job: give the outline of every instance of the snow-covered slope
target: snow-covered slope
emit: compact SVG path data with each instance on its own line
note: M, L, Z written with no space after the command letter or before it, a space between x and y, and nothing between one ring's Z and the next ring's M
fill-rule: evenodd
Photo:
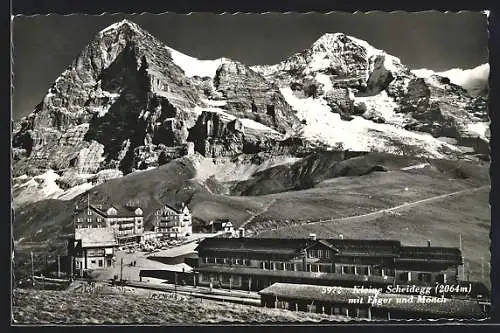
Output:
M467 90L470 93L475 94L479 91L488 89L489 64L483 64L471 69L466 69L456 68L440 72L436 72L429 69L418 69L412 70L412 73L421 78L428 78L433 75L437 75L448 78L450 82L460 86Z
M290 88L282 88L281 90L286 100L297 112L299 118L305 120L306 124L302 131L302 135L311 141L332 146L340 146L344 149L358 151L380 151L400 154L410 147L421 152L416 154L438 158L446 158L446 153L455 152L459 153L460 149L452 145L443 142L426 133L419 133L405 130L399 127L388 124L379 124L357 116L351 121L345 121L341 119L339 114L332 113L329 107L323 99L301 98L296 97Z
M172 58L173 62L182 69L187 77L192 77L196 76L203 77L209 77L213 79L219 66L227 60L226 58L221 58L213 60L201 60L184 54L170 47L166 46L166 48L170 51Z

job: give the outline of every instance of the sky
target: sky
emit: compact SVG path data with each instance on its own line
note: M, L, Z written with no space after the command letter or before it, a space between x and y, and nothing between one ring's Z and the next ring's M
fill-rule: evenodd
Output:
M171 47L186 54L202 59L225 57L240 61L248 65L277 63L294 53L304 50L325 33L341 32L365 40L374 46L400 58L403 63L411 69L425 68L441 72L456 68L469 69L488 62L488 36L486 15L478 12L446 13L433 12L413 13L397 12L393 13L373 12L368 14L335 13L325 14L318 13L302 14L298 13L284 14L280 13L260 14L228 14L196 13L189 15L170 13L158 15L149 14L135 15L106 15L96 16L76 14L67 16L51 15L26 17L17 16L12 20L13 62L12 66L14 87L12 111L13 118L18 119L29 114L42 99L51 84L71 63L98 32L113 23L126 18L136 23Z

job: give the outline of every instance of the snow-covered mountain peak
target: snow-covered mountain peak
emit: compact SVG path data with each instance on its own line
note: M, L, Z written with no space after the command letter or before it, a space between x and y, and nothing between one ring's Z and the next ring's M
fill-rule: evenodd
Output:
M134 23L126 19L123 19L123 20L112 24L99 32L98 35L101 36L120 30L121 28L126 27L133 31L137 33L143 33L144 31L141 27Z

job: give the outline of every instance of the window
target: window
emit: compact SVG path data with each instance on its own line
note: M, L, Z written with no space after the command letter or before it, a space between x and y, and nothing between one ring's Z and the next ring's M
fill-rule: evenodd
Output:
M248 259L244 259L244 263L246 266L250 266L251 265L251 261Z
M272 268L272 266L270 262L266 261L264 262L263 263L264 269L271 270Z
M382 275L382 271L380 267L372 267L371 271L372 275L376 276L380 276Z
M275 265L275 269L278 270L284 270L285 268L285 263L281 262L276 262Z
M242 259L236 258L235 261L236 266L237 265L241 265L242 263Z
M215 264L224 264L224 259L222 258L215 258Z
M76 222L82 222L82 218L78 217L76 220Z
M310 271L313 272L319 272L319 268L317 264L311 264L310 267Z
M343 274L355 274L354 270L354 266L349 266L345 265L344 267L343 265Z
M296 270L294 268L294 263L286 263L285 266L286 270L288 271L292 271Z
M90 223L92 222L92 218L87 218L87 222Z
M332 269L332 266L328 264L323 264L319 265L319 272L326 273L331 273Z
M222 277L222 283L225 284L229 284L230 282L231 276L229 275L223 274Z
M395 275L395 271L394 269L386 268L385 270L384 268L384 273L386 276L390 276L394 277Z
M87 215L91 216L92 214L92 213L89 209L87 212Z
M418 281L420 281L426 283L430 283L432 275L429 273L419 273L418 276Z
M207 257L207 263L216 263L216 261L214 257Z
M358 266L357 269L357 274L362 275L368 275L368 267L366 266Z
M96 260L91 260L91 264L95 264L96 262Z
M318 256L317 250L309 250L308 253L308 257L311 258L317 258Z
M398 276L399 280L402 281L408 281L409 273L407 272L402 272L404 273L400 273Z
M99 267L103 267L103 260L98 260L98 265Z
M98 217L97 220L97 222L101 222L104 220L100 217Z

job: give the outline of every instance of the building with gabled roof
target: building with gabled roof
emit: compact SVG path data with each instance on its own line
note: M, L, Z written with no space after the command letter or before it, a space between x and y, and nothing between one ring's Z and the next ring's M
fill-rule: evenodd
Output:
M479 319L488 317L488 308L481 305L477 301L453 298L446 298L424 295L413 295L386 293L374 288L366 289L338 287L328 287L315 285L280 283L275 283L260 291L262 306L276 308L281 308L294 311L305 311L373 320L406 319L441 319L445 318L458 319Z
M135 242L139 242L144 229L143 224L143 210L139 205L134 203L120 204L114 204L106 206L99 204L91 204L88 202L86 206L76 206L74 213L74 222L75 230L85 228L111 228L113 231L119 243Z
M163 235L163 238L180 238L188 236L192 234L192 216L190 211L184 203L179 207L172 205L165 204L155 212L155 231L158 233Z
M74 230L74 236L69 239L68 246L68 255L73 258L72 263L74 272L79 272L81 276L84 271L91 269L106 269L113 266L114 254L114 249L118 244L113 228L97 227L95 228L79 228Z
M352 287L358 285L384 286L395 283L402 284L434 285L438 283L457 283L458 266L462 264L461 251L456 248L434 247L420 247L402 246L399 241L391 240L323 239L316 239L314 234L309 238L296 239L226 238L207 238L200 242L196 249L199 259L197 270L200 285L219 283L223 286L258 291L276 282Z

